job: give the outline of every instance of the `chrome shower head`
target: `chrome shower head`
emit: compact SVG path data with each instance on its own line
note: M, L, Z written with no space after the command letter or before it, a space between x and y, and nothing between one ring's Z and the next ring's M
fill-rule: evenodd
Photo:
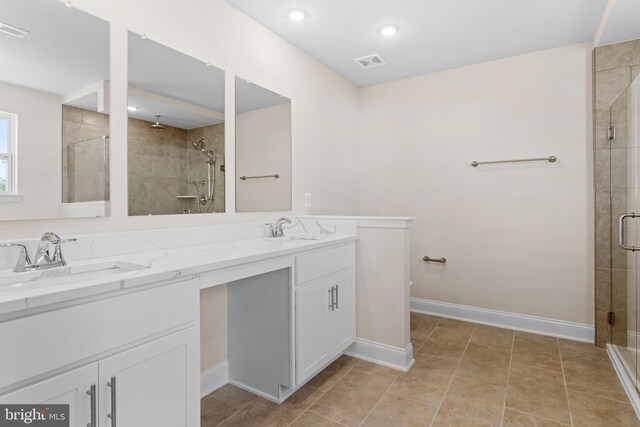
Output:
M164 128L164 126L158 122L161 116L156 114L155 116L156 118L156 123L151 125L151 128L157 130L163 130Z
M192 146L193 144L194 148L203 152L205 152L204 145L205 147L205 140L203 139L200 140L196 142L194 141L192 141Z

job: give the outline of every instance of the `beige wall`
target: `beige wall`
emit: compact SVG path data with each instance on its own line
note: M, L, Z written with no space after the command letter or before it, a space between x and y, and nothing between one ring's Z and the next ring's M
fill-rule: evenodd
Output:
M0 235L4 237L3 229L11 229L12 221L1 221L8 218L40 218L55 217L61 215L62 185L61 175L62 155L61 144L62 124L62 101L61 97L43 92L0 82L0 111L18 115L18 192L24 195L20 203L9 202L9 203L0 202Z
M202 290L200 294L201 309L200 314L201 350L201 370L203 371L216 365L226 360L227 356L227 289L226 285L222 285L209 288Z
M408 263L410 248L410 229L358 227L357 259L357 337L402 349L406 348L410 341L409 308L410 276Z
M417 217L412 233L411 261L412 297L589 324L593 324L593 232L591 160L591 44L579 44L364 88L361 92L361 215L413 215ZM470 161L543 157L557 155L558 163L504 164L471 168ZM420 260L425 255L448 258L446 265L425 263Z
M236 115L236 204L238 212L283 211L291 209L291 103L252 111ZM240 180L239 176L250 175L272 175L276 173L281 176L277 179L270 179Z

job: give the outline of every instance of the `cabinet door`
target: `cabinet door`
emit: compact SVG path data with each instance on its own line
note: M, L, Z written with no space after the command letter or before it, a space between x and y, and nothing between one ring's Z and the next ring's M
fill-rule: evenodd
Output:
M331 299L329 281L322 280L297 289L296 294L296 380L299 385L311 376L329 360L329 354L327 330Z
M334 357L342 352L355 341L355 336L356 332L355 327L355 291L354 274L352 270L348 272L339 274L333 277L331 285L335 290L334 310L329 312L328 333L330 350L330 357Z
M106 427L113 425L120 427L140 427L144 426L165 427L199 426L199 360L198 349L199 331L198 327L194 327L156 340L100 361L99 365L100 377L100 425Z
M98 385L98 364L94 363L87 366L54 377L5 395L0 396L0 404L69 404L69 427L80 427L91 426L92 410L96 410L96 403L95 399L92 406L92 398L88 393L93 385Z

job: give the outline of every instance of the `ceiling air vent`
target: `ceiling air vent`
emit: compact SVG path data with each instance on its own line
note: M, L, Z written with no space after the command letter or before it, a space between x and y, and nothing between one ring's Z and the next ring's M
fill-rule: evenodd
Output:
M354 59L354 61L364 69L368 69L378 67L386 64L386 61L378 54L374 54Z
M29 31L23 30L4 23L0 22L0 34L4 34L20 38L22 39L29 35Z

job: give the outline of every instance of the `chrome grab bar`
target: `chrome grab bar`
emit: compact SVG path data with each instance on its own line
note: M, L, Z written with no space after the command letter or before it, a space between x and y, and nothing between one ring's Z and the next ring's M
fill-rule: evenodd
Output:
M522 162L543 161L547 161L553 163L557 161L557 156L548 156L550 157L538 158L519 159L509 160L485 161L481 162L475 161L471 162L471 166L474 167L485 164L509 163Z
M640 214L636 213L625 214L620 216L619 221L619 244L623 249L634 252L636 251L640 251L640 247L634 246L627 246L626 243L624 224L624 220L627 218L636 218L640 217Z
M445 257L437 258L431 258L427 255L426 254L423 258L423 261L428 262L433 262L445 264L447 261Z
M245 180L249 179L268 178L273 178L277 179L280 178L280 175L276 173L277 174L270 175L252 176L241 176L240 179L244 181Z

